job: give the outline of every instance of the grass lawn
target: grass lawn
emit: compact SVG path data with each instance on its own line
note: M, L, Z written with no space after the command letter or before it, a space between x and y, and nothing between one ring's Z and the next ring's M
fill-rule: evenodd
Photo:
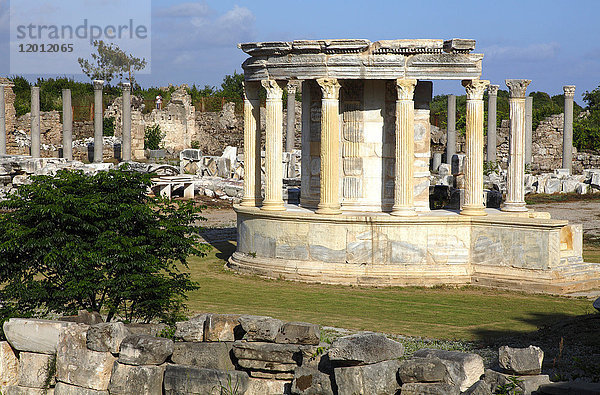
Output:
M370 330L388 333L441 339L484 340L503 335L536 331L540 327L565 317L593 313L590 300L566 298L482 289L474 287L452 288L445 287L431 288L365 288L301 283L279 280L268 280L257 277L236 274L223 269L224 261L234 252L235 244L225 242L216 245L206 258L191 258L190 265L193 280L199 283L200 289L190 293L188 303L191 313L209 312L266 315L286 320L297 320L357 330ZM600 258L600 249L591 253Z

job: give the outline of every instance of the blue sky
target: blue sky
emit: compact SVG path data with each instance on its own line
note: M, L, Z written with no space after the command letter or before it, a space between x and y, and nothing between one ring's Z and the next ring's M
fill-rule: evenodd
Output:
M330 38L364 38L372 40L403 38L471 38L477 41L476 52L485 54L482 77L504 88L504 78L527 78L533 80L528 91L544 91L554 94L562 93L562 85L573 84L577 86L576 100L581 101L581 93L600 86L600 28L598 24L600 0L558 0L446 1L430 0L396 1L314 0L299 1L241 0L200 1L152 0L152 73L138 77L143 86L175 84L219 85L224 75L241 70L241 64L247 56L236 47L238 42ZM0 75L8 75L8 0L0 0ZM434 94L465 92L458 81L434 82ZM117 2L126 0L81 0L95 2Z

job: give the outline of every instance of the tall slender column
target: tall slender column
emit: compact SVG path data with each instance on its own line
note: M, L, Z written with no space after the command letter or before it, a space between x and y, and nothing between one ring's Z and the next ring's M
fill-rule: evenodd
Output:
M290 81L287 86L287 113L286 146L286 152L290 152L294 149L295 141L295 104L296 87L295 83Z
M103 163L103 103L102 98L103 80L93 80L94 92L94 158L93 163Z
M131 134L132 130L131 123L131 84L126 82L122 84L122 150L121 154L123 161L131 161Z
M497 119L496 115L497 105L497 93L500 85L488 85L488 122L487 145L487 162L496 162L497 144L496 130L497 128Z
M509 145L509 159L507 179L507 190L506 201L502 207L502 211L519 212L527 211L526 204L524 198L525 194L524 187L525 155L525 91L532 80L518 79L508 79L505 81L510 91L509 104L510 122Z
M341 214L339 195L339 162L340 158L339 147L340 142L339 109L339 91L341 87L336 79L318 79L317 82L320 86L322 91L321 126L321 136L320 155L321 161L320 184L320 201L316 212L320 214Z
M4 85L0 85L0 155L6 155L6 127L5 106L5 89Z
M467 97L466 104L466 151L465 180L465 201L460 214L474 216L482 216L487 215L484 209L483 192L483 150L484 144L483 135L484 113L483 93L489 84L488 80L463 80L462 83L466 90Z
M575 90L575 85L568 85L563 87L564 93L564 116L563 139L563 149L562 168L572 170L573 135L573 105Z
M261 192L261 136L259 127L260 123L260 103L259 94L260 82L244 82L244 191L241 206L258 207L262 201Z
M394 202L392 209L391 215L402 216L412 216L416 215L414 204L414 189L413 185L414 165L414 103L413 96L417 80L413 79L396 79L397 97L396 105L395 150L395 179Z
M456 153L456 130L455 126L456 120L456 95L448 95L447 118L447 136L446 159L446 163L452 165L452 158Z
M533 133L532 126L533 96L526 96L525 101L525 163L529 165L532 161L532 135Z
M71 93L70 89L62 89L63 127L63 158L68 160L72 160L72 133L73 119L72 108Z
M269 79L261 81L267 92L266 107L266 146L265 169L266 173L265 192L265 198L262 206L262 210L271 211L280 211L285 210L282 194L283 182L283 167L282 162L283 156L282 152L283 112L282 99L284 83Z
M35 86L31 88L31 149L31 156L35 158L40 158L40 88Z

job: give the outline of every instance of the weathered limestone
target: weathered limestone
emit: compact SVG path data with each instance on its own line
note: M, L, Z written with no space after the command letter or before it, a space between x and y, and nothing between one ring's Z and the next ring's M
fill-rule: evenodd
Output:
M286 152L292 152L294 148L295 136L295 111L294 111L296 103L295 96L297 87L295 82L290 81L287 85L287 116L286 139Z
M488 121L487 140L487 161L492 162L496 162L497 142L496 132L497 126L497 93L500 85L494 85L492 84L488 86L488 116L487 123Z
M35 158L40 158L40 146L41 142L40 127L40 88L36 86L32 86L31 89L31 150L31 156Z
M19 361L14 352L14 351L8 342L2 341L0 344L0 387L17 384L19 371Z
M7 137L6 130L6 118L5 95L5 89L4 85L0 85L0 155L6 155L7 151L6 148L6 141Z
M397 79L396 124L395 159L395 178L394 203L391 214L398 216L412 216L416 215L414 204L414 189L413 185L414 167L414 104L413 97L414 91L417 81L413 79Z
M526 96L525 101L525 164L532 164L532 142L533 132L532 128L533 96Z
M73 385L61 382L57 382L54 391L54 395L109 395L109 391L100 391ZM50 395L50 392L46 393ZM32 395L31 393L27 395Z
M320 184L320 201L316 212L320 214L341 214L339 198L339 91L341 87L336 79L318 79L317 82L321 88L322 92L321 117L321 136L320 155L321 161Z
M400 385L397 380L397 373L400 363L398 360L390 360L373 364L361 366L341 367L335 369L335 379L338 386L338 395L345 395L362 394L383 395L395 394L400 389Z
M89 330L87 331L86 342L88 349L100 352L110 352L115 354L120 352L120 347L121 343L126 337L130 335L129 331L122 322L111 322L109 323L101 323L90 326Z
M103 96L102 96L104 80L93 80L94 92L94 154L93 163L103 163Z
M450 378L450 383L459 386L461 391L465 391L472 385L479 380L484 371L483 359L479 355L470 353L464 353L455 351L451 351L428 349L423 349L415 352L413 357L426 358L439 358L447 367Z
M282 195L283 182L282 155L282 107L283 83L278 81L269 79L260 81L267 92L266 107L266 142L265 171L266 175L265 184L265 198L262 204L262 210L267 211L285 211Z
M46 388L55 383L55 378L52 374L55 357L54 355L24 352L23 352L19 356L19 369L18 384L19 386L35 388Z
M167 365L165 370L163 387L165 395L193 394L221 394L223 389L230 389L237 388L238 393L245 394L248 387L249 381L247 373L239 371L225 371L214 369L198 368L190 366L172 365Z
M465 179L466 183L465 194L465 202L461 211L461 215L480 216L485 216L483 197L483 128L484 112L483 93L489 84L488 80L464 80L463 83L467 93L466 112L466 154Z
M165 362L168 357L172 355L174 347L174 343L171 339L161 338L144 335L130 335L121 342L118 362L131 365L159 365Z
M401 343L388 339L384 334L372 333L367 332L343 337L336 339L333 343L329 351L329 357L332 362L345 365L356 365L371 364L394 359L401 357L404 352L404 347Z
M279 332L276 336L275 340L277 343L288 344L295 344L318 345L320 341L320 330L318 325L309 323L299 322L285 322L282 326Z
M175 338L185 340L183 341L198 342L202 342L204 339L204 327L207 315L208 314L202 314L187 320L189 321L176 322Z
M256 207L260 206L262 200L261 191L261 137L259 128L260 126L260 100L258 94L260 86L258 82L245 82L244 85L244 195L240 204L243 206Z
M506 346L502 346L499 350L499 364L508 374L529 375L537 375L541 373L542 365L544 354L540 348L535 346L530 346L526 348L513 348Z
M457 387L447 383L407 383L402 386L401 394L404 395L459 395L460 391Z
M311 368L302 366L296 368L294 371L294 377L291 388L291 392L294 394L307 395L334 395L331 386L331 381L328 375L314 368Z
M63 122L63 158L69 160L73 159L72 151L73 139L72 135L73 127L73 117L71 95L71 89L63 89L62 94Z
M233 341L241 338L241 330L242 330L239 319L241 315L237 314L209 314L206 318L204 329L204 341L211 342Z
M402 361L402 362L399 368L398 375L403 384L417 382L421 383L426 382L449 382L449 374L446 365L438 358L433 357L431 358L413 358Z
M165 366L133 366L116 362L113 368L108 389L110 394L127 395L132 394L147 395L162 394L163 380Z
M573 139L573 105L575 90L575 85L568 85L563 87L564 95L564 116L563 139L563 145L562 168L572 170Z
M62 329L75 324L67 322L33 319L12 318L4 323L3 328L6 337L8 341L15 350L29 352L49 354L55 354L59 340L59 336Z
M268 317L252 316L241 316L239 321L245 333L243 338L248 341L261 342L275 342L278 334L284 324L284 322L280 320Z
M131 161L132 157L131 155L132 151L132 138L131 134L132 130L131 119L131 84L125 81L122 85L122 143L121 147L122 159L124 161Z
M446 163L451 164L452 158L456 153L456 96L451 94L452 95L448 95L447 120L447 135L446 158Z
M171 359L173 363L178 364L230 371L236 369L231 359L230 355L233 348L232 342L175 342Z
M507 79L506 84L510 91L509 105L510 107L510 124L509 149L510 153L507 180L507 190L506 201L502 207L502 211L519 212L527 211L524 195L525 151L525 91L532 80L516 79Z

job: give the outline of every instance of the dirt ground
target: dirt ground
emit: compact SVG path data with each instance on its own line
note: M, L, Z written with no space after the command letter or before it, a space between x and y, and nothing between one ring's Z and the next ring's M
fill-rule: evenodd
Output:
M584 234L592 236L600 236L600 201L594 201L563 202L557 203L549 203L530 205L529 207L536 211L541 211L550 212L552 219L559 219L568 220L573 223L579 223L583 224Z

